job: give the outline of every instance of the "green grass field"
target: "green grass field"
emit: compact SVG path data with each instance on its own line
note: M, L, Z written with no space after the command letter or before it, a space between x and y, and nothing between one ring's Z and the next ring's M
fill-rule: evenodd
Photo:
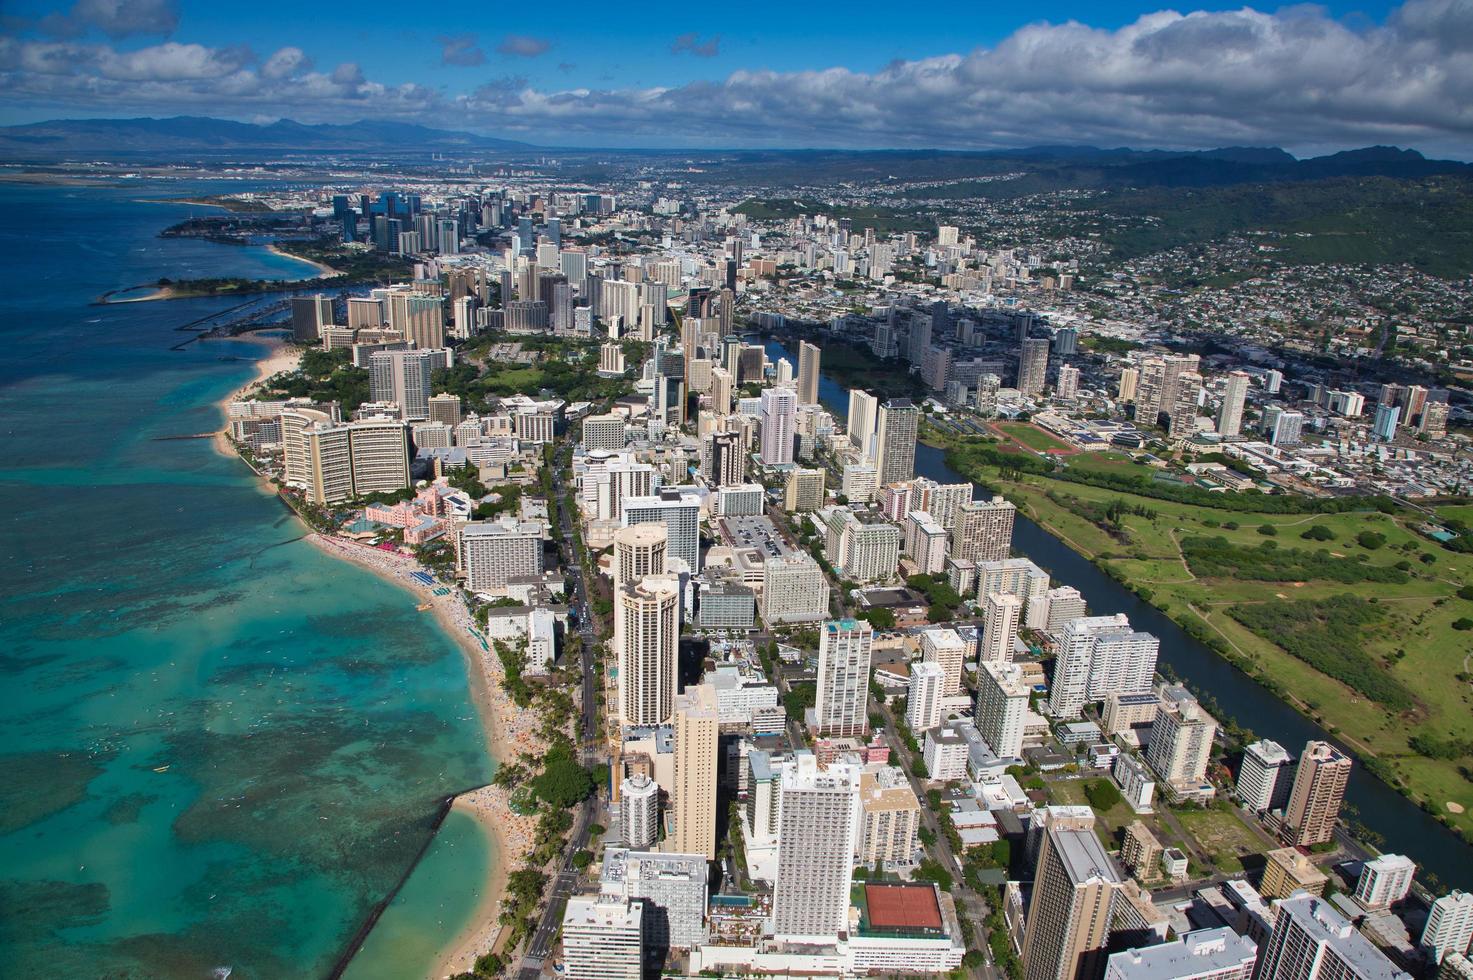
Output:
M1416 754L1409 741L1418 733L1473 740L1473 633L1452 629L1452 622L1473 616L1473 601L1457 598L1458 589L1473 579L1473 556L1450 552L1411 529L1424 518L1419 514L1389 515L1374 512L1315 515L1237 513L1034 476L1003 482L995 470L975 475L1006 493L1027 514L1167 613L1191 633L1221 646L1230 658L1383 769L1387 777L1449 824L1473 836L1473 812L1458 813L1447 805L1473 798L1473 784L1459 769L1473 770L1473 758L1435 759ZM1286 600L1312 600L1347 594L1381 605L1387 616L1363 635L1363 647L1382 669L1412 692L1416 707L1404 712L1388 710L1284 651L1273 639L1247 629L1227 614L1228 606ZM1255 549L1270 541L1275 548L1328 553L1334 560L1405 569L1405 582L1257 581L1232 577L1200 578L1183 558L1180 540L1191 537L1223 537L1236 546ZM1110 531L1090 518L1117 501L1146 513L1123 513ZM1306 540L1301 535L1316 525L1327 530L1328 540ZM1385 539L1378 547L1366 547L1357 537L1371 531ZM1107 457L1105 464L1135 465ZM1252 718L1239 718L1238 723L1252 727Z
M994 425L997 429L1024 446L1042 453L1071 451L1072 447L1068 444L1035 425L1025 422L999 422Z

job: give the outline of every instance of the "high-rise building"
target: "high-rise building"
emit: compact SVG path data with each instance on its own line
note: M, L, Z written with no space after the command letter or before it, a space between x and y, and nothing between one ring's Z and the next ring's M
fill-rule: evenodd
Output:
M658 725L668 722L672 713L677 676L681 597L679 579L674 576L648 576L637 582L624 583L615 593L615 616L614 643L618 660L619 715L626 725Z
M463 418L462 409L462 401L458 395L442 393L430 397L427 402L428 414L431 421L441 422L451 426L459 425Z
M886 767L873 771L866 771L861 775L860 795L862 815L857 854L859 864L872 865L878 862L910 863L914 854L920 815L920 803L904 771L894 767Z
M292 297L290 301L291 319L294 340L301 343L312 343L321 339L323 329L334 323L333 302L331 298L319 294L311 297Z
M1394 440L1401 418L1401 405L1378 404L1374 418L1372 429L1373 438L1380 441L1389 442Z
M957 508L952 533L951 558L976 562L999 561L1009 558L1016 509L1015 505L1000 496L995 496L989 501L968 501Z
M768 388L761 393L760 424L760 449L764 465L774 466L793 463L794 440L796 432L796 418L797 398L792 390L784 388Z
M1204 781L1218 724L1190 692L1180 685L1165 685L1161 691L1161 706L1152 726L1145 760L1160 778L1179 792L1197 789Z
M911 731L918 737L925 731L939 724L942 716L942 700L945 681L945 670L939 663L926 661L911 664L907 696L906 720Z
M1150 690L1160 642L1154 635L1133 630L1124 613L1111 616L1082 617L1065 622L1058 638L1058 650L1050 692L1050 708L1056 718L1078 718L1085 704L1103 699L1111 693L1126 693Z
M600 892L606 898L638 900L643 904L643 938L648 961L663 961L670 948L691 949L706 939L705 919L708 894L708 861L702 854L628 849L624 847L610 847L605 850L600 880Z
M1078 368L1066 364L1059 368L1055 392L1057 398L1064 401L1072 401L1077 397L1080 372Z
M922 631L920 644L923 660L940 664L945 672L943 696L950 697L961 693L963 686L962 682L963 666L967 648L957 631L950 628L932 628Z
M1430 959L1439 963L1443 962L1450 953L1467 953L1473 946L1473 909L1473 894L1455 890L1433 902L1419 944Z
M1011 661L1014 641L1018 632L1020 616L1024 602L1016 596L1003 593L990 593L984 599L984 627L979 652L979 660L983 663L1006 663Z
M1317 896L1323 894L1329 879L1303 852L1291 846L1271 850L1265 853L1265 865L1259 884L1259 890L1264 899L1287 898L1300 891Z
M784 495L784 509L790 513L809 512L817 510L823 506L825 493L824 484L826 471L822 468L796 468L788 474Z
M799 349L799 361L797 381L797 398L801 404L817 404L819 400L819 385L821 350L818 346L800 340Z
M1251 980L1258 954L1257 945L1250 939L1225 926L1190 932L1170 942L1117 952L1109 957L1103 980Z
M1240 435L1242 418L1249 382L1249 375L1241 371L1234 371L1229 374L1225 385L1221 403L1217 417L1216 426L1219 435L1224 438L1232 438Z
M867 458L872 456L872 443L878 421L878 399L874 396L857 388L850 391L849 407L847 418L847 433L850 444Z
M839 761L821 769L812 753L800 750L782 773L777 865L772 904L772 932L778 938L833 942L839 933L847 931L854 855L860 820L860 766Z
M825 622L821 628L815 711L815 725L819 734L827 736L862 736L868 729L868 701L873 630L870 624L865 620L844 619Z
M909 399L891 399L880 406L876 434L876 452L877 482L882 486L911 479L914 474L915 449L918 435L919 411Z
M1041 843L1031 901L1026 918L1022 948L1023 980L1090 980L1099 976L1105 962L1105 948L1123 878L1092 829L1072 829L1064 825L1047 825Z
M442 351L420 350L374 352L370 357L370 399L376 402L392 402L399 405L402 417L409 420L425 419L430 417L429 403L433 370L444 365L447 355Z
M485 592L493 594L503 592L509 579L515 577L541 574L543 570L543 525L539 522L523 522L509 516L496 521L472 522L458 526L456 533L460 569L466 574L466 588L473 593Z
M1279 744L1270 740L1260 740L1246 747L1237 779L1236 792L1244 807L1259 813L1282 808L1287 803L1292 783L1294 762L1293 757Z
M615 532L612 567L613 587L616 592L627 584L637 584L647 576L665 573L668 536L668 530L664 524L646 523L622 528Z
M713 432L708 437L708 464L707 479L713 486L720 487L741 485L745 481L746 471L746 448L741 434L737 432Z
M284 478L288 486L302 490L307 499L317 504L335 503L381 492L395 492L410 487L409 425L397 419L371 418L348 423L335 423L328 414L310 409L291 409L281 412Z
M609 896L570 896L564 910L561 933L565 976L569 980L641 980L644 964L643 925L643 902Z
M1299 847L1309 847L1332 840L1335 823L1341 807L1352 764L1350 758L1328 742L1310 741L1300 757L1284 820L1286 842Z
M709 861L715 859L719 712L714 689L708 683L688 687L674 699L674 782L671 793L673 827L667 842L667 850L688 854L701 854Z
M1327 901L1312 895L1301 895L1278 902L1273 930L1261 949L1255 980L1411 980L1402 972Z
M1410 858L1402 855L1384 854L1363 863L1355 892L1355 899L1363 907L1370 910L1387 908L1402 901L1408 893L1415 877L1416 865Z
M761 614L763 620L768 626L820 621L829 613L829 587L822 568L808 555L799 552L765 560L763 568L763 585L761 597Z
M623 525L628 526L643 523L664 523L668 532L667 557L681 560L693 571L701 567L699 559L700 499L693 487L661 487L654 495L622 497L620 504Z
M999 758L1017 758L1021 756L1022 743L1028 712L1031 687L1026 683L1021 666L1010 663L983 662L980 666L975 709L976 728L983 739Z
M1194 372L1183 372L1177 376L1172 401L1169 407L1168 438L1178 440L1190 438L1196 431L1196 414L1203 388L1202 376Z
M1025 397L1037 397L1042 393L1046 379L1050 342L1047 338L1024 338L1021 345L1017 389Z
M1135 400L1140 373L1138 369L1131 367L1126 367L1122 369L1117 389L1117 398L1122 404L1130 403Z
M623 780L620 787L619 802L621 841L630 848L643 850L653 847L658 839L659 823L659 784L642 773L637 773Z

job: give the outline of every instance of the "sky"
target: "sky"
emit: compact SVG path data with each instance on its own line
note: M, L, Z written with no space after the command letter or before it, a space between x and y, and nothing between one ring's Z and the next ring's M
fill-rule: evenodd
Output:
M203 0L5 0L0 20L0 125L59 118L206 115L250 121L351 122L363 118L400 120L553 146L997 148L1059 143L1173 148L1276 144L1302 154L1375 144L1412 146L1434 155L1473 158L1473 0L1375 1L1257 8L1227 4L1172 8L1140 0L1006 4L936 0L917 7L901 3L646 3L635 6L567 0L557 5L441 2L423 7L369 0L351 3Z

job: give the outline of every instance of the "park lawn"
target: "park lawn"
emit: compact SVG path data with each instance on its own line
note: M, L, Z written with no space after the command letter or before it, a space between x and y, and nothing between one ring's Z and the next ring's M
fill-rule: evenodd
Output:
M1194 838L1203 851L1209 854L1214 864L1224 873L1234 873L1244 870L1243 859L1263 854L1268 850L1261 838L1241 820L1234 810L1211 808L1202 810L1186 809L1175 811L1176 818Z
M1409 528L1420 518L1367 513L1292 515L1229 512L1126 494L1115 490L1029 477L1025 483L1007 481L1003 488L1035 518L1128 583L1151 589L1151 601L1177 619L1204 622L1251 662L1256 673L1363 754L1378 757L1408 784L1415 799L1428 801L1454 825L1473 834L1473 808L1461 815L1447 811L1446 802L1468 799L1473 790L1458 769L1468 761L1427 759L1412 752L1408 740L1419 732L1473 738L1473 685L1455 679L1458 672L1472 672L1473 633L1451 630L1453 620L1473 617L1473 602L1455 598L1456 588L1469 579L1473 558L1449 552ZM1385 601L1391 618L1366 636L1365 648L1374 658L1393 662L1392 673L1415 694L1420 708L1409 718L1390 712L1238 624L1223 609L1232 603L1325 598L1346 593ZM1178 538L1219 535L1240 546L1257 547L1269 539L1280 549L1325 550L1350 560L1388 567L1407 560L1411 566L1406 583L1269 582L1221 578L1188 580L1169 530ZM1045 489L1100 504L1119 499L1157 512L1155 520L1126 514L1123 521L1132 542L1125 546L1087 519L1044 497ZM1303 540L1302 531L1318 523L1335 532L1333 541ZM1373 550L1361 547L1355 537L1367 529L1385 536L1386 544ZM1266 523L1278 529L1276 536L1263 536L1257 529ZM1437 559L1429 565L1417 560L1424 553ZM1407 651L1400 660L1392 659L1398 649Z
M1466 524L1473 525L1473 504L1460 504L1458 505L1444 505L1435 507L1435 511L1439 518L1458 520Z
M1072 470L1119 474L1148 474L1152 467L1137 462L1127 454L1113 451L1089 451L1067 458L1067 467Z
M1061 452L1072 452L1074 447L1033 424L1025 422L997 422L995 427L1017 442L1040 453Z

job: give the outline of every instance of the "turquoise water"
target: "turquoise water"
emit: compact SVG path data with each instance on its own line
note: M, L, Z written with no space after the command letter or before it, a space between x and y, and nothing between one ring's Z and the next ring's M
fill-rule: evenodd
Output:
M169 276L301 276L303 266L260 250L153 237L190 208L138 203L137 198L212 192L222 187L175 184L116 188L0 188L0 255L6 314L0 318L0 424L6 450L0 485L5 524L0 573L0 976L200 977L227 965L236 977L322 976L372 908L399 880L423 847L444 796L488 780L492 769L468 693L462 655L405 592L312 549L280 503L259 491L247 469L215 453L208 440L154 441L157 436L218 429L217 399L249 377L263 346L240 342L203 342L174 353L175 326L230 303L200 300L93 307L88 301L105 291ZM468 860L463 878L440 887L471 907L480 877Z
M474 902L466 902L465 887L468 878L477 882L473 895L477 897L494 858L492 843L474 818L459 810L452 810L438 831L427 853L383 915L346 972L343 980L399 980L417 975L457 938L473 917Z

